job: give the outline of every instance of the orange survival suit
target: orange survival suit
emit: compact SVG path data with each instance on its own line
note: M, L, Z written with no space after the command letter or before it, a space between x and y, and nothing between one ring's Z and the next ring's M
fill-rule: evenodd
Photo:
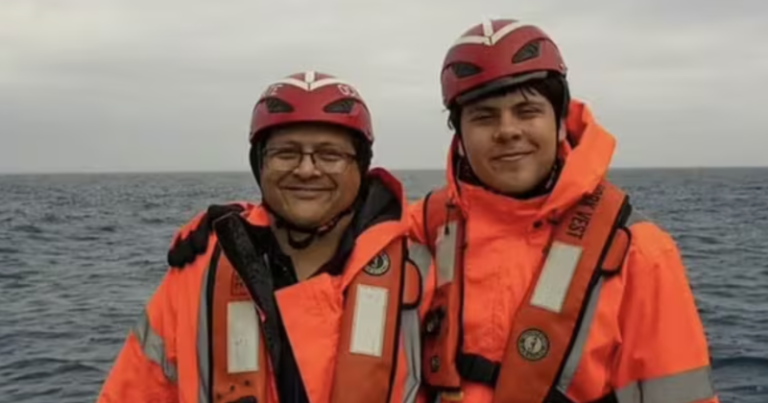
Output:
M655 225L633 214L625 193L605 179L615 146L615 139L598 125L585 105L575 101L569 106L568 141L559 151L565 163L552 193L530 200L516 200L461 181L455 176L453 144L449 158L446 188L434 191L411 207L414 236L428 245L435 257L438 282L430 312L425 319L424 381L438 394L438 401L460 401L472 403L581 403L585 402L668 403L718 402L711 383L708 344L674 239Z
M206 252L184 268L169 270L127 340L103 386L98 403L154 403L261 403L278 401L273 369L279 358L280 340L273 325L276 314L281 317L310 403L411 402L416 400L421 379L420 321L429 304L434 276L429 274L430 252L422 245L408 241L408 214L403 212L405 201L401 185L386 171L377 169L370 172L368 196L349 228L360 227L345 266L338 275L320 273L302 282L272 292L268 259L249 239L251 229L268 230L269 218L263 207L245 203L243 213L229 214L215 221ZM200 224L201 214L180 230L176 237L185 237Z

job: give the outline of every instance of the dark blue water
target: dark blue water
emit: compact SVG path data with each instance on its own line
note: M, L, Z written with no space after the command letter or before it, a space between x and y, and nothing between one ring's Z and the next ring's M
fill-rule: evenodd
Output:
M174 230L210 203L256 197L255 186L248 174L141 174L129 175L0 176L0 403L61 403L93 401L128 329L164 273L167 247ZM671 232L681 246L712 348L715 381L723 402L768 403L768 210L768 170L728 170L625 170L613 172L612 178L631 192L636 206ZM441 172L399 172L414 199L443 181Z

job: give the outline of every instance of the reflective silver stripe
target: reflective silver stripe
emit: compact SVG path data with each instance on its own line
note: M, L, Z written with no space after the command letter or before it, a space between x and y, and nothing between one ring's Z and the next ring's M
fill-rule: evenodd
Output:
M401 315L401 326L402 346L406 361L406 366L407 370L403 392L403 403L412 403L416 401L417 395L421 381L421 351L419 313L418 309L405 309Z
M403 310L401 317L401 334L403 343L402 346L405 355L407 372L403 392L403 403L412 403L416 401L421 381L421 345L419 311L418 307L415 308ZM418 269L421 276L422 292L424 296L425 289L428 285L426 280L428 275L431 262L431 255L427 247L418 243L412 243L409 247L409 257Z
M140 345L145 356L152 361L156 363L161 367L166 378L172 383L176 383L178 378L176 366L166 358L165 349L163 340L150 326L148 314L145 310L135 325L132 330Z
M426 246L418 243L412 242L409 247L409 251L408 251L410 260L417 266L423 280L427 278L429 272L429 268L432 261L432 257L430 251ZM422 284L422 288L426 288L425 280Z
M711 369L708 365L700 368L668 376L632 383L617 391L616 395L619 403L693 403L714 398L715 394L711 379Z
M600 297L600 293L604 282L604 278L600 278L596 284L589 298L584 317L581 323L572 349L567 359L562 373L557 382L557 386L558 390L565 394L570 386L584 351L594 317ZM632 224L645 221L645 217L633 211L628 218L626 225L628 227Z
M529 304L556 313L560 314L573 277L576 272L582 252L582 247L557 241L553 241L536 284Z
M437 274L437 286L439 287L446 283L453 281L454 277L454 269L457 238L457 231L458 223L453 221L438 227L437 238L435 242Z
M207 292L209 280L209 266L203 274L203 279L200 292L200 297L197 330L197 352L198 370L199 394L197 403L209 403L210 389L209 381L210 379L209 344L208 329L209 331L208 316L208 305ZM213 258L217 258L216 253Z
M562 372L556 384L558 388L564 395L570 386L584 351L600 297L601 290L603 285L604 278L600 277L597 282L589 297L586 310L582 321L579 326L574 344L567 358Z

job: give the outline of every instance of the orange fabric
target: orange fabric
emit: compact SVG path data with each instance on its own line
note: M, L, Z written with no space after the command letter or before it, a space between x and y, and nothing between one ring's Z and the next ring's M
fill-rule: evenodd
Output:
M314 403L349 401L342 388L349 388L348 384L340 385L334 374L342 366L336 362L349 361L344 368L362 365L363 358L341 353L346 335L342 334L342 321L346 318L344 293L356 284L366 264L388 246L399 245L403 254L408 244L409 216L405 211L400 221L377 224L360 235L343 275L335 277L322 274L276 292L278 306L310 399ZM102 388L98 402L133 402L137 403L172 402L197 403L201 388L198 367L198 328L208 269L217 242L212 232L207 252L182 270L170 270L146 307L151 329L163 340L166 354L178 369L178 382L174 384L166 379L160 366L148 358L133 336L129 336ZM403 309L418 309L420 319L428 308L432 292L427 286L424 292L415 289L434 282L434 273L422 279L412 262L405 263L404 256L391 256L391 271L402 268L404 281L397 295L388 295L393 299L402 297ZM406 368L405 351L401 348L396 352L386 344L383 348L385 361L398 358L390 402L399 402L403 399L405 382L410 368ZM261 402L277 402L273 379L259 383L245 385L246 379L238 379L238 388L256 388ZM266 211L258 206L247 204L241 215L253 225L262 226L269 224ZM385 170L377 169L370 173L382 181L405 204L405 194L399 182ZM222 362L226 373L226 338L222 343L211 340L214 351L214 373L217 361ZM226 331L226 319L220 309L214 309L213 331ZM190 233L201 219L202 213L178 231L175 238ZM377 396L365 401L377 401L385 385L360 385ZM216 283L224 282L229 286L234 284L225 271L217 271ZM346 382L362 382L354 372L346 369ZM398 326L392 326L398 333L390 336L403 345ZM220 377L225 383L235 378L225 378L214 374L214 383ZM269 356L262 349L260 358ZM416 401L424 402L424 395ZM231 288L237 292L239 286Z
M563 217L562 224L554 229L554 241L579 246L583 249L560 312L551 312L527 303L522 305L516 314L502 363L494 398L494 402L523 403L544 401L556 381L562 364L567 357L569 344L576 330L582 309L593 290L594 279L601 275L603 253L610 248L618 217L622 214L626 195L621 190L604 181L592 195L580 202ZM517 345L528 332L533 330L543 332L548 338L548 353L543 357L530 361L519 354ZM530 301L534 288L530 287L524 301ZM626 253L625 248L620 254Z
M157 364L147 359L135 334L130 333L116 359L102 387L101 393L98 399L98 403L145 402L178 402L179 391L174 384L166 380L162 370ZM176 315L173 314L176 310L174 297L176 272L168 272L147 304L147 311L157 313L149 316L151 328L169 342L166 346L166 353L172 361L178 362L177 353L177 346L173 345L177 328Z
M578 140L576 148L564 145L559 152L566 158L560 178L551 194L530 200L514 200L456 180L451 161L456 140L451 148L447 169L448 190L467 218L466 229L463 330L464 352L481 355L493 361L502 361L510 333L512 321L525 299L527 290L538 275L544 256L543 250L552 234L550 219L558 218L606 177L615 146L616 140L596 122L585 104L575 101L571 103L567 125L569 136ZM634 382L677 373L709 365L707 341L676 245L668 234L655 225L648 222L632 225L630 246L622 270L604 284L585 350L567 394L577 402L588 402ZM463 402L480 403L492 402L494 392L486 386L467 382L463 386ZM424 204L422 199L411 206L412 234L418 241L427 242L423 229ZM702 403L715 403L716 398Z
M261 370L257 372L242 372L234 374L229 374L227 365L228 347L228 307L230 302L250 301L251 297L246 287L224 254L219 259L213 294L212 308L213 329L217 330L211 334L211 344L214 360L212 367L213 383L212 381L213 396L218 397L227 402L236 400L243 396L255 396L258 402L276 401L277 392L271 378L266 375L272 371L268 358L268 353L264 342L260 343L258 347L258 368L268 370Z
M462 330L460 324L464 291L464 282L459 279L464 278L464 265L456 263L453 267L453 279L442 278L436 287L430 310L439 314L442 318L425 323L424 356L422 363L425 384L440 388L442 392L460 393L461 377L455 364L461 340ZM454 208L446 191L442 189L428 195L429 209L425 210L426 230L426 242L433 256L438 256L438 244L454 230L455 245L465 238L465 222L459 210ZM464 249L457 245L451 253L455 263L464 261ZM441 227L447 223L455 223L455 227ZM443 242L451 242L450 238Z

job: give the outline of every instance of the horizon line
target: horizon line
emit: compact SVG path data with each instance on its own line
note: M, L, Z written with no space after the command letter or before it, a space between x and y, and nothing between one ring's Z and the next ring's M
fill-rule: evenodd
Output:
M247 170L159 170L155 171L151 170L138 170L134 171L130 170L116 170L112 171L30 171L8 172L0 172L0 176L34 176L75 175L133 175L148 174L156 175L193 174L250 174L251 172ZM720 166L692 166L625 166L609 167L608 171L627 170L717 170L740 169L768 169L768 165ZM436 172L445 171L445 168L384 168L391 172L414 171L431 171Z

